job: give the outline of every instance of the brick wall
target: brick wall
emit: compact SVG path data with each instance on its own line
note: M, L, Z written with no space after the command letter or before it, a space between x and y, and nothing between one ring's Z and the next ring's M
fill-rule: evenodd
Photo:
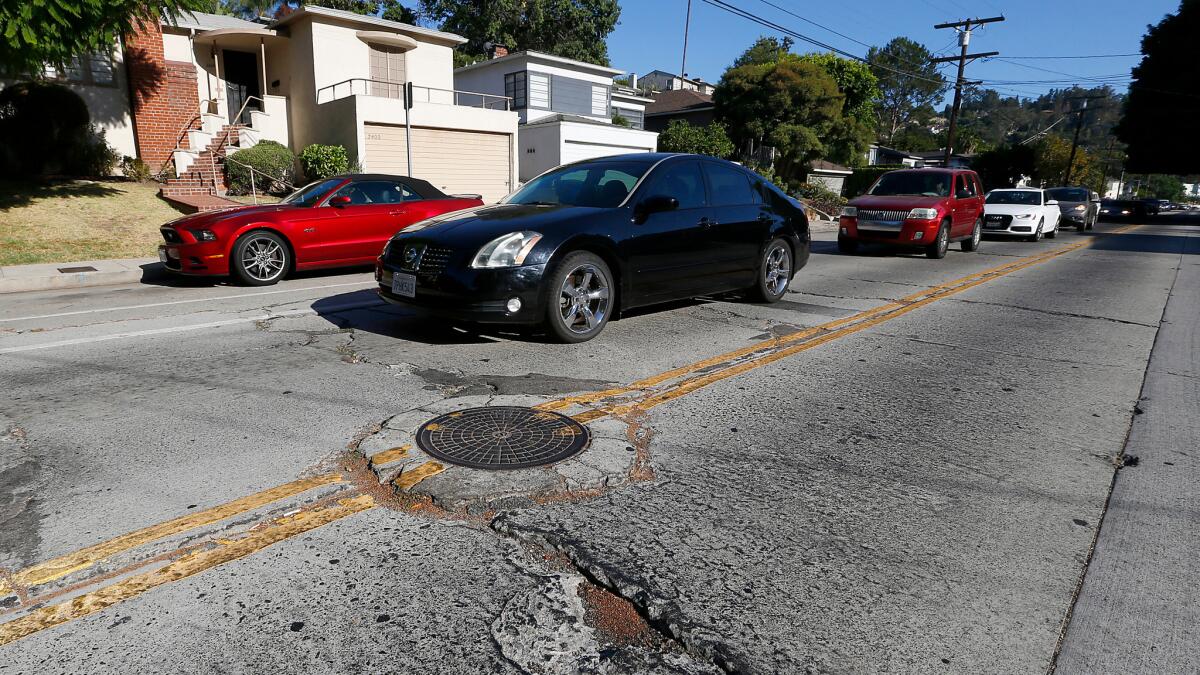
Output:
M139 155L155 172L161 168L181 139L181 130L198 112L197 75L195 66L189 62L165 61L161 29L157 22L144 22L137 31L125 37L126 61L130 84L136 141ZM182 136L182 147L187 147L186 136ZM192 123L192 128L199 128L199 119Z

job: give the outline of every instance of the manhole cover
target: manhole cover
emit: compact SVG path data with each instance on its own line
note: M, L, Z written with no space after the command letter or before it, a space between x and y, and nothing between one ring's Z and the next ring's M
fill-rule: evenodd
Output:
M573 419L556 413L515 406L497 406L467 409L442 415L426 423L418 430L416 440L419 447L431 456L453 464L480 469L516 469L550 464L574 456L586 447L590 438L588 430Z

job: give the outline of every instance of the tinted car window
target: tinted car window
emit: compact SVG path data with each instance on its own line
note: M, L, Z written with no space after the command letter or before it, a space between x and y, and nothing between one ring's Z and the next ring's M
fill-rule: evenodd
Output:
M994 191L988 194L985 203L992 204L1038 205L1042 205L1040 191L1026 190L1013 190L1011 191Z
M337 191L333 196L349 196L351 205L364 205L395 204L405 201L405 188L401 183L393 181L359 181L348 184Z
M710 201L712 206L725 206L755 204L756 201L747 175L740 170L714 163L706 163L705 169L708 176Z
M666 165L655 172L651 190L646 196L664 195L676 198L679 202L679 209L685 209L703 207L706 202L704 182L699 163L695 161L684 161Z
M307 207L312 206L319 201L322 196L342 182L342 178L336 178L320 181L316 181L298 189L280 202L284 203Z
M884 174L866 194L887 196L896 195L917 195L943 197L949 196L951 188L951 175L946 173L926 171L900 171Z
M968 175L963 174L958 177L958 188L956 196L958 198L968 198L976 196L975 188L971 179Z
M504 201L509 204L558 205L612 208L619 206L625 199L629 192L650 166L644 162L614 162L610 161L570 165L547 173L534 179Z
M1086 189L1072 188L1059 188L1046 191L1047 198L1060 201L1073 202L1084 202L1089 200L1089 194Z

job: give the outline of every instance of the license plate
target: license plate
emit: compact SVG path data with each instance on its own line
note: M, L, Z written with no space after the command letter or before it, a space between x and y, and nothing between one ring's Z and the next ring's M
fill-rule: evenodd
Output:
M394 294L406 297L415 297L416 279L415 275L400 273L394 273L392 279L392 291Z
M1005 225L1001 222L994 222L990 221L984 224L986 228L995 229L1003 229Z
M158 249L158 255L160 262L165 263L168 261L168 257L166 249Z

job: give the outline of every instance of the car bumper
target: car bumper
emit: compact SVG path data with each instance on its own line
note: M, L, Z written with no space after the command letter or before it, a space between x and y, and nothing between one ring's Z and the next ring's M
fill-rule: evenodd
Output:
M174 273L186 275L203 276L228 275L230 271L228 257L220 241L190 244L186 243L179 244L169 243L159 245L159 259L167 270Z
M399 296L392 291L392 280L395 273L408 273L394 266L379 262L376 269L376 278L379 283L378 293L386 302L416 310L423 314L450 319L483 323L512 324L539 324L544 318L542 284L546 265L534 265L501 269L461 269L447 268L433 277L418 273L414 297ZM514 312L506 307L513 298L520 300L520 309Z
M855 218L841 217L839 223L839 236L859 241L886 243L915 246L927 246L935 241L940 224L940 220L915 220L911 219L900 222L894 221L885 222L861 221Z

